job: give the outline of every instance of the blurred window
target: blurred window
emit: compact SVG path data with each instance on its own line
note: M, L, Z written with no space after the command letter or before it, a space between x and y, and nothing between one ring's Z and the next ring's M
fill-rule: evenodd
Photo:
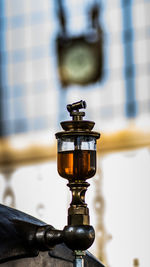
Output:
M150 125L149 116L150 109L149 70L150 60L148 56L149 42L149 32L150 22L148 13L150 2L139 0L133 2L129 1L110 0L106 1L97 1L101 6L100 20L104 35L104 77L102 81L85 87L75 86L71 86L67 89L63 90L60 85L57 69L57 58L55 44L56 37L60 29L56 14L57 6L57 1L44 0L13 0L1 0L1 11L0 15L1 25L0 33L1 41L0 49L1 59L0 63L1 67L1 118L1 127L4 135L9 135L21 132L28 132L40 130L56 129L58 122L66 117L65 105L67 103L82 99L86 100L88 104L88 110L90 118L96 121L97 127L106 130L116 129L126 122L127 117L136 117L138 123L143 126ZM78 36L78 35L88 31L88 18L87 13L94 1L90 0L84 1L78 0L65 0L63 2L67 18L67 29L69 34Z

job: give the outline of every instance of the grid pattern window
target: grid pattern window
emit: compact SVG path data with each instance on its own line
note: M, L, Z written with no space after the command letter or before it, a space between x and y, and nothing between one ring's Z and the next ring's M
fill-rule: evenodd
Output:
M1 48L2 59L1 63L2 71L2 90L3 122L4 134L12 134L21 132L25 132L37 130L41 130L55 127L55 110L52 108L57 105L56 96L56 85L55 64L54 59L55 49L53 40L56 28L53 11L52 1L20 1L16 0L12 1L8 0L3 2L3 13L0 20L3 22L1 29L3 32L3 45Z
M0 31L1 41L0 50L1 82L0 86L1 108L1 127L4 135L9 135L22 132L28 132L46 129L56 129L58 122L66 117L65 105L70 102L74 102L82 99L87 101L90 118L96 121L97 125L104 129L109 130L115 125L116 121L118 126L121 121L126 121L127 118L134 118L138 119L149 116L150 108L149 72L150 60L148 52L149 44L149 34L150 22L149 17L150 1L146 0L128 1L122 0L94 1L69 0L62 1L66 16L68 34L72 36L77 36L82 34L88 30L88 20L87 13L92 5L96 2L100 5L100 16L99 20L103 31L104 71L104 76L102 80L87 86L70 86L66 89L62 89L59 79L57 67L56 39L60 30L57 13L58 1L43 0L12 0L1 0L1 10L0 14L1 24Z

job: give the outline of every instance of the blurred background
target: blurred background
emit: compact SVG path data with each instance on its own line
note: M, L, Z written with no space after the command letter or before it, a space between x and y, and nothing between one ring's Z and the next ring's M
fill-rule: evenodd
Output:
M150 256L149 252L150 242L150 142L150 57L149 53L150 37L150 0L144 0L45 0L0 0L0 202L26 212L43 220L57 228L62 229L67 222L67 211L70 201L70 194L65 179L60 178L57 172L55 132L60 131L60 121L69 119L66 108L66 104L82 100L87 102L86 118L96 122L95 130L101 132L101 138L98 144L98 154L97 159L98 171L94 178L89 181L91 185L87 193L87 202L90 208L91 222L96 230L96 240L90 251L109 267L125 267L136 266L145 267L150 265Z

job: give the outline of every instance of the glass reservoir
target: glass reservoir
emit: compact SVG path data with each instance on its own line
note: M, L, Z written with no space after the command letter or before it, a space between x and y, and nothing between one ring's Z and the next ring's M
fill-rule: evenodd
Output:
M94 176L96 172L96 139L95 137L85 136L74 136L72 137L59 138L58 141L58 150L57 161L58 171L59 175L69 180L85 180Z
M58 172L60 176L67 179L72 182L77 181L75 182L83 181L94 176L96 172L96 141L100 138L100 134L96 132L92 131L95 123L93 121L83 120L84 115L85 117L85 112L81 112L80 109L86 108L86 102L81 100L81 101L71 104L67 105L67 109L70 113L72 120L68 121L62 121L61 124L63 131L56 133L56 137L58 146L57 161Z

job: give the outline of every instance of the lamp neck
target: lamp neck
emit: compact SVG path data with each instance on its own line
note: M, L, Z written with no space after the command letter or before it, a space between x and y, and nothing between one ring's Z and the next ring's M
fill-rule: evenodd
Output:
M76 182L71 182L67 185L70 189L72 194L72 200L70 204L70 206L68 210L68 225L88 225L90 224L89 211L89 210L86 203L85 202L85 196L87 189L88 188L90 184L85 181L74 181Z

